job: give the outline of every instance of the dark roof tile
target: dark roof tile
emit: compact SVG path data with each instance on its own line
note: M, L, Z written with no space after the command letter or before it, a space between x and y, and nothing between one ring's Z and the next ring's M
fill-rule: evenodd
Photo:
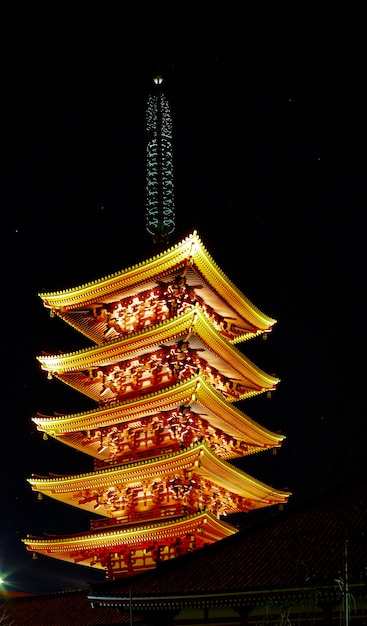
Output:
M6 617L5 624L12 624L12 626L69 626L74 623L80 626L110 626L114 624L129 623L130 619L128 614L121 613L115 608L92 608L85 591L71 591L53 594L29 596L28 597L12 599L5 602L0 602L0 617ZM141 621L138 616L134 616L134 624Z

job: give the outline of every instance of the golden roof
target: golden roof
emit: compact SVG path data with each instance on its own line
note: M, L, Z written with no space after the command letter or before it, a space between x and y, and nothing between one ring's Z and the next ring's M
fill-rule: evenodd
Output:
M281 490L277 490L254 478L218 457L206 445L201 443L182 451L118 466L104 468L91 472L69 476L33 477L28 480L34 490L52 498L93 513L98 509L98 514L106 517L123 518L130 506L128 494L135 490L135 506L137 511L146 516L150 509L154 509L154 485L159 484L164 495L165 506L172 506L179 501L184 501L184 494L179 495L169 488L169 483L179 477L178 485L186 485L185 492L193 487L197 489L199 481L201 490L207 489L208 509L213 499L219 498L223 507L222 514L252 510L286 502L290 494Z
M168 387L159 393L148 394L143 397L134 397L122 403L116 403L78 414L52 416L40 414L33 418L38 430L97 459L108 461L110 456L109 446L101 450L101 439L97 436L93 437L93 433L100 433L104 443L108 438L109 433L115 434L117 425L120 429L132 427L139 428L155 419L162 425L164 415L178 407L189 407L195 419L195 427L199 426L197 420L206 420L213 429L218 429L233 439L241 442L241 447L235 449L228 446L220 449L216 445L216 453L224 458L232 458L280 446L285 438L282 434L272 432L246 415L232 403L230 403L208 383L202 375L198 374L186 381ZM212 436L206 438L204 430L204 439L209 446L214 445Z
M21 541L26 545L27 550L65 561L99 569L106 569L106 564L103 560L104 554L111 561L120 557L118 575L130 573L127 565L119 555L127 553L130 561L133 552L135 562L133 567L134 573L154 568L156 564L151 555L150 547L154 545L163 546L176 545L180 542L190 541L200 547L213 543L238 532L233 526L205 512L201 512L188 518L177 520L166 520L162 522L153 523L143 528L136 526L126 529L110 529L102 531L84 533L77 535L42 538L29 536ZM161 560L172 557L167 548L161 554Z
M137 362L140 373L147 368L147 359L152 358L157 362L161 357L157 356L162 347L172 348L180 341L188 342L192 350L208 372L208 376L214 378L210 373L217 372L229 381L236 381L236 394L228 394L228 401L240 400L269 390L273 390L279 381L277 377L268 374L258 367L222 336L207 319L199 308L194 308L163 323L123 338L123 339L65 354L39 356L38 359L43 369L72 387L98 402L101 398L103 375L103 368L110 368L116 366L122 370L131 367L132 361ZM145 392L154 391L154 387L149 384L147 371L145 371ZM106 390L105 401L116 398L111 391ZM120 395L131 390L126 384ZM94 375L99 371L101 376Z
M207 251L195 230L191 235L167 250L143 262L100 279L70 289L54 292L39 293L44 305L71 325L97 343L104 342L104 324L91 324L92 314L96 307L118 302L122 297L135 296L144 290L154 289L160 283L166 283L179 274L185 274L189 286L197 290L203 298L205 304L236 325L241 332L232 340L235 343L264 332L268 332L277 321L262 312L235 286L218 266Z

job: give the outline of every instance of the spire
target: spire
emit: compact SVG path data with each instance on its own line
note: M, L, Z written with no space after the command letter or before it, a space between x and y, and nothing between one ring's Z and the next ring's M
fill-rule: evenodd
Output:
M152 236L155 243L167 243L169 235L174 231L175 227L173 173L172 148L172 120L168 102L163 93L161 86L164 79L158 74L154 79L155 91L149 98L146 112L147 130L151 136L147 148L147 186L146 209L146 229Z

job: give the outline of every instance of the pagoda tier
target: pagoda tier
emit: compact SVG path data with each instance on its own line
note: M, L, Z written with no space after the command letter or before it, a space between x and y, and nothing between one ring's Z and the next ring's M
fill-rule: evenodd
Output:
M121 401L130 397L160 391L175 382L183 381L200 372L216 390L223 394L229 402L239 401L263 392L274 390L279 379L266 373L256 366L221 335L197 306L175 317L115 341L67 354L42 356L38 357L42 367L46 371L97 402Z
M216 328L228 341L235 343L270 331L277 320L264 314L249 301L232 283L216 264L206 250L195 231L180 243L161 254L128 269L75 288L58 292L40 294L45 306L91 340L99 345L110 339L115 339L143 329L175 316L197 304Z
M109 467L81 475L41 477L35 476L28 480L33 490L65 503L108 518L112 518L115 524L123 525L137 523L144 525L148 522L169 518L185 517L204 510L217 516L246 512L271 505L286 503L289 494L272 488L253 478L221 459L204 444L197 444L190 448L182 451L113 467ZM108 525L108 520L102 519L102 526Z
M280 447L284 439L284 435L274 433L258 424L229 402L208 383L202 375L198 374L180 384L175 384L164 389L161 393L132 398L122 403L110 403L97 409L73 415L48 416L39 414L33 420L38 430L104 463L121 463L181 449L202 441L221 458L230 459L255 453L264 450Z
M238 529L206 512L201 512L195 515L179 520L167 520L148 525L142 530L140 526L132 526L128 528L109 529L97 532L93 531L79 535L43 538L29 536L23 541L29 551L73 563L104 570L109 580L145 571L154 568L159 561L171 559L218 541L235 533Z

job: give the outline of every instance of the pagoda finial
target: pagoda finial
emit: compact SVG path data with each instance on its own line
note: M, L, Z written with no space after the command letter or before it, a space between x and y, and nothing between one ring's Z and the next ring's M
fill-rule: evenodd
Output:
M155 92L149 97L146 115L147 129L151 136L147 148L147 173L146 226L148 233L152 235L155 243L167 243L169 236L175 229L173 172L172 145L172 120L168 103L161 89L163 78L159 72L154 78Z

